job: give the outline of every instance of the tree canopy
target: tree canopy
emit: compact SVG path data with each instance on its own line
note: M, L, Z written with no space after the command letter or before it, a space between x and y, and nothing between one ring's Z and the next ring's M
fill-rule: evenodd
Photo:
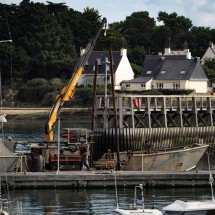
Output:
M19 5L11 4L12 5L0 4L0 40L5 40L12 39L14 43L0 43L0 64L3 82L6 83L12 79L19 83L26 82L35 78L41 78L49 80L55 78L59 78L63 80L70 78L77 60L80 54L80 47L85 47L91 38L94 38L103 16L94 8L86 7L83 12L76 11L63 3L53 3L49 1L45 4L28 0L23 0ZM124 20L118 22L110 23L106 38L101 34L94 50L119 50L123 47L128 49L128 56L136 75L140 75L145 55L163 52L165 48L170 46L173 49L183 49L185 46L190 49L193 56L202 56L210 43L215 39L215 30L204 26L200 27L193 26L192 21L184 16L180 16L175 12L169 14L161 11L158 14L157 21L161 24L156 26L156 20L146 11L140 11L134 12Z

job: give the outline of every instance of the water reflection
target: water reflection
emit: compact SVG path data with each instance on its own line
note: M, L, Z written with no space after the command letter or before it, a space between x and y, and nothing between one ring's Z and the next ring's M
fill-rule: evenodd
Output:
M63 190L30 190L14 190L10 191L11 199L14 203L14 207L15 215L22 209L24 215L66 215L70 214L81 215L95 214L96 215L107 215L112 214L112 212L116 206L115 189L101 189L75 190L70 188ZM150 208L154 206L159 209L162 209L163 207L177 199L185 200L195 200L210 199L211 197L209 184L207 188L185 188L175 189L171 188L167 189L144 189L145 205ZM11 122L5 123L4 128L4 133L5 137L12 135L18 140L41 141L45 139L44 129L45 125L45 121L22 121L20 120L15 123ZM126 207L133 203L134 189L118 189L119 207ZM88 122L67 121L62 123L61 127L77 127L90 128L90 123ZM206 156L204 162L202 160L199 165L200 169L204 167L208 169ZM54 131L56 140L57 138L57 124ZM214 163L212 159L210 163Z
M83 215L91 214L100 215L108 215L112 213L116 206L116 193L114 189L84 189L78 190L72 189L54 190L56 189L48 190L38 190L14 190L10 192L10 194L14 203L14 208L15 214L19 214L18 212L20 208L18 202L22 202L22 208L23 214L39 215L66 215L70 214ZM155 188L157 189L145 189L144 192L145 203L145 207L150 208L154 207L161 210L165 206L173 202L174 200L179 199L186 201L189 200L202 200L211 199L210 188L192 188L172 189L174 188L161 189ZM119 207L129 207L133 202L134 190L126 188L124 189L118 189Z

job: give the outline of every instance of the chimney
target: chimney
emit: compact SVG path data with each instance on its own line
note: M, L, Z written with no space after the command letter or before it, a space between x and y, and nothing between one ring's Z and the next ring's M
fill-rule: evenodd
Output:
M85 51L86 51L84 48L80 47L80 56L84 55Z
M195 61L200 63L200 57L196 57Z
M122 47L121 52L121 56L126 56L127 54L127 49L123 49Z
M164 53L164 55L170 55L171 53L171 49L169 48L165 48Z
M188 51L186 53L186 59L191 59L191 53L188 48Z

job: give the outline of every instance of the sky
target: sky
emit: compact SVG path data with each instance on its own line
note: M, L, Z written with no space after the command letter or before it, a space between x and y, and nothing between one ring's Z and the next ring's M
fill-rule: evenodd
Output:
M183 16L190 19L195 27L202 26L206 27L215 28L215 0L47 0L54 3L60 3L64 2L68 7L78 11L83 12L86 7L97 9L102 17L106 17L109 23L118 22L123 21L134 12L145 11L149 11L149 17L153 18L157 21L158 12L161 11L169 13L176 12L178 16ZM9 4L13 3L19 5L20 0L0 0L1 3ZM38 0L33 0L33 2L39 2L46 3L46 0Z

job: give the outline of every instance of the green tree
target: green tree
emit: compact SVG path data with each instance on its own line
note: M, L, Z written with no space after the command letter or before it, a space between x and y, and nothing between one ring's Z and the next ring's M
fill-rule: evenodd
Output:
M215 58L213 59L206 59L204 63L204 66L203 67L206 74L211 84L215 83Z
M67 27L63 28L54 15L50 15L47 10L47 6L43 4L30 2L26 0L21 3L16 13L16 17L17 17L14 29L14 34L16 34L18 38L16 39L17 46L23 46L30 60L26 69L28 73L27 79L31 79L37 77L47 78L58 77L63 77L67 75L71 69L71 66L74 60L72 60L75 56L75 50L73 42L73 36L71 30Z
M140 46L144 46L146 50L147 49L152 46L152 42L151 40L152 36L155 26L155 22L154 18L150 18L149 15L150 14L146 11L142 11L144 12L135 12L131 14L131 16L126 17L126 19L123 23L123 25L121 31L123 36L127 41L129 46L131 47Z
M50 91L50 86L47 80L41 78L37 78L26 82L20 89L18 95L17 93L17 98L21 101L30 102L41 101L43 97L47 94L48 91Z
M199 57L203 56L203 55L208 47L210 42L213 41L214 38L211 37L211 29L207 27L197 27L193 26L188 35L187 42L188 40L189 48L191 49L193 56L199 56Z
M159 11L157 20L160 22L163 22L165 26L169 29L169 33L168 37L171 38L171 47L176 49L181 47L187 39L187 35L192 26L192 22L190 19L186 18L183 16L178 16L177 13L174 12L169 14L165 12L160 12Z
M139 66L135 64L131 63L131 66L135 74L135 78L141 76L141 75L143 71L143 67Z
M143 46L136 46L129 52L128 53L128 57L131 62L137 65L141 65L140 66L142 65L146 54L147 54L146 51Z

